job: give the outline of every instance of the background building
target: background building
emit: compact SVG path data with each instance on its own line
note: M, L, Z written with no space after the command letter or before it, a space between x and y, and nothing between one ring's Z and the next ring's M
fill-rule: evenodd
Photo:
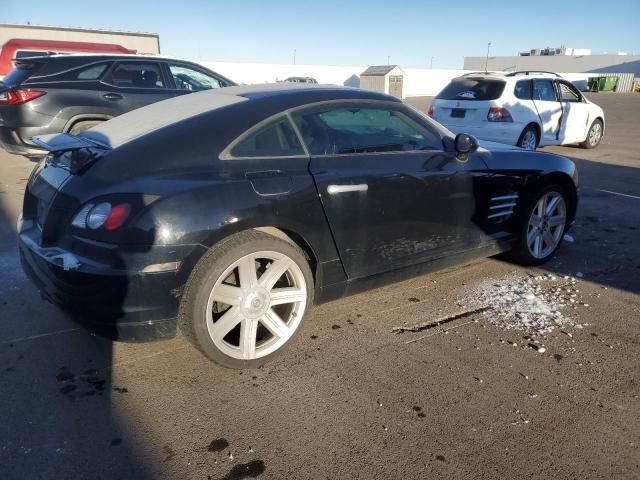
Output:
M608 54L586 55L573 55L563 54L545 55L540 54L536 55L526 55L495 57L488 57L487 70L491 71L514 70L540 70L556 72L597 73L633 73L636 77L640 76L640 55L622 55ZM484 71L486 57L464 57L464 70Z
M371 66L361 73L360 80L360 88L389 94L401 99L404 98L404 84L405 72L396 65L385 65L381 66Z
M0 48L9 40L16 39L23 39L80 42L86 42L112 44L120 45L128 49L133 50L140 54L160 54L159 34L155 33L128 32L105 30L85 29L81 28L32 25L0 24Z

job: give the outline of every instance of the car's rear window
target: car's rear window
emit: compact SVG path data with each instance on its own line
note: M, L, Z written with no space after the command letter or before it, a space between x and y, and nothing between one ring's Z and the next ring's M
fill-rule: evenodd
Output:
M501 80L471 78L462 78L454 80L437 95L435 99L448 100L494 100L499 98L502 94L506 83Z
M5 85L14 87L21 84L28 78L33 74L34 70L33 65L29 65L25 67L14 68L8 75L6 75L2 81Z

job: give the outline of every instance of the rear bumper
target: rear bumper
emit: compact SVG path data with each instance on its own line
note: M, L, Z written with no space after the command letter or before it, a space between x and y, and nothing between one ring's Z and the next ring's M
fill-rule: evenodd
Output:
M34 234L28 230L19 233L19 248L21 261L24 271L35 284L45 298L69 313L76 319L103 329L113 329L117 332L153 326L166 333L175 332L180 294L184 281L179 271L155 273L145 273L136 268L127 269L126 253L123 252L119 264L104 264L55 247L40 248L33 239ZM170 247L150 247L148 253L149 262L157 262L162 255L162 249L171 249L175 260L177 251L187 256L196 246L174 246ZM141 260L138 254L136 263Z
M516 145L524 127L518 123L506 122L485 122L481 125L463 125L451 123L446 120L436 119L454 134L465 133L475 136L479 139L489 141L512 145Z

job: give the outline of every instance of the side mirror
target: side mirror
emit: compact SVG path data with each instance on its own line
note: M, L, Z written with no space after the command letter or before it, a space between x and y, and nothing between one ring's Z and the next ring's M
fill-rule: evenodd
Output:
M454 143L455 152L461 155L466 155L475 152L479 146L478 142L476 138L470 135L463 133L459 133L455 138Z

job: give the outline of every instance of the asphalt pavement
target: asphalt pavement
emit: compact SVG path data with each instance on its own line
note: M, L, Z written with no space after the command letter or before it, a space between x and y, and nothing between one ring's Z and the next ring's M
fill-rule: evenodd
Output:
M254 478L268 479L603 478L640 478L640 151L637 144L640 121L640 94L599 94L590 96L605 109L608 125L603 142L595 151L563 146L544 149L571 157L577 162L581 180L580 205L575 227L554 260L541 268L527 269L493 258L441 271L313 308L297 341L277 360L258 370L228 370L212 364L181 337L150 343L113 342L90 333L42 299L21 271L15 246L15 224L26 179L33 165L23 158L0 153L0 479L231 479ZM575 324L535 338L537 351L524 331L496 327L486 315L458 315L466 290L486 281L502 282L512 276L547 276L576 278L576 304L566 312ZM432 325L415 332L394 333L394 326ZM408 100L426 110L429 98Z

